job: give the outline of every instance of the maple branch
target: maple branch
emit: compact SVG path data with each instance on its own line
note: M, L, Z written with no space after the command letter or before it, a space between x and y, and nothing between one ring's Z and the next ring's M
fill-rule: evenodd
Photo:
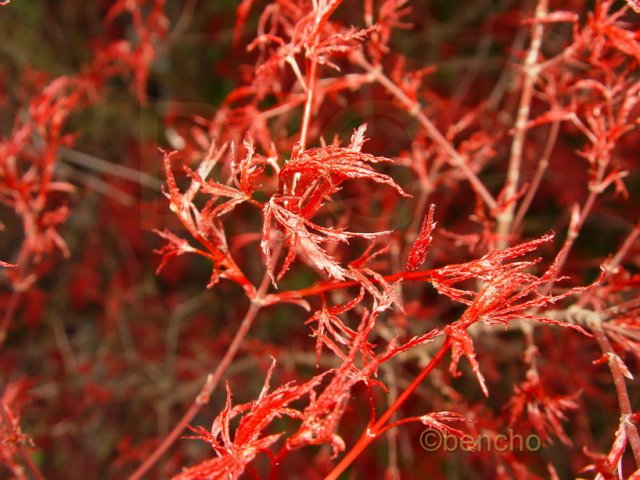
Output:
M338 289L359 286L361 282L353 280L347 280L343 281L336 281L320 282L308 287L296 290L289 290L282 292L268 295L269 304L311 296L320 295L326 292ZM407 281L428 281L436 270L423 270L421 271L401 272L382 276L381 278L390 283L400 280ZM376 277L369 278L374 284L379 281Z
M154 176L142 171L102 159L93 155L64 147L59 147L59 158L69 163L88 168L97 172L102 173L130 181L157 191L161 191L162 181Z
M392 480L396 480L400 479L400 471L398 465L398 455L399 451L398 438L399 434L397 429L391 429L384 433L387 438L388 450L388 463L385 475L385 478ZM388 402L390 406L397 400L398 392L396 373L395 369L390 364L384 364L383 369L385 374L385 378L389 389ZM371 406L372 410L374 409L374 405ZM375 411L371 414L375 415ZM394 420L396 417L394 414Z
M361 74L345 74L344 77L336 78L324 78L322 79L316 78L316 86L322 89L325 94L330 93L337 93L343 90L354 90L361 86L371 82L367 75ZM309 94L301 93L292 93L287 100L257 113L256 116L262 119L269 119L278 117L306 103ZM305 93L308 88L305 81Z
M183 431L209 401L210 397L216 388L243 343L257 315L264 305L263 300L269 286L270 280L269 273L265 271L255 297L251 299L251 303L231 343L214 372L208 375L205 383L187 411L152 454L129 476L127 480L139 480L145 475L174 443ZM283 243L279 242L275 245L273 253L274 259L278 258Z
M510 229L511 233L515 233L519 229L540 185L545 172L548 167L551 153L556 142L558 136L560 125L560 121L554 121L550 130L548 140L543 153L539 161L531 183L528 188L525 196L518 210Z
M593 333L604 355L608 357L608 365L612 375L618 399L621 416L620 422L624 425L637 466L640 466L640 437L636 427L630 419L633 412L631 405L623 372L620 364L621 360L612 347L602 326L602 320L598 314L594 312L589 312L589 318L588 325Z
M307 81L308 86L307 89L307 95L301 129L300 143L301 145L300 151L304 151L306 146L307 139L311 115L317 72L317 61L314 57L311 61L310 69Z
M610 261L606 263L605 267L607 276L616 273L625 256L628 254L630 250L637 240L640 235L640 222L638 222L632 231L625 240L623 244L615 255Z
M352 448L325 478L325 480L336 480L345 470L384 430L385 424L424 380L435 367L441 362L451 345L451 338L447 336L439 350L427 365L423 369L420 373L395 401L372 426L368 427L357 442Z
M426 116L423 112L422 106L416 101L412 100L379 69L370 64L360 52L355 52L351 57L355 63L362 67L392 95L407 107L407 112L419 121L433 142L445 151L451 159L454 166L459 167L470 183L472 187L490 209L494 210L497 206L496 201L464 159L444 136L440 132L437 128Z
M173 26L173 28L169 33L160 48L165 49L169 47L179 40L184 34L193 20L193 19L197 4L197 0L185 0L182 10L179 17Z
M535 20L539 20L532 27L532 39L524 63L524 72L525 76L516 119L514 138L512 143L506 181L503 191L507 204L504 210L497 217L497 226L498 248L503 249L509 244L508 236L512 228L516 202L510 201L517 193L521 167L526 130L534 88L540 69L537 63L543 36L543 24L540 20L546 16L548 8L548 0L539 0L535 12Z
M619 271L620 265L635 243L640 235L640 222L638 222L616 253L610 260L606 261L602 264L603 272L601 282L604 283L611 275L615 275ZM582 307L592 300L597 290L594 289L580 299L578 303L578 306ZM619 309L623 304L610 308L609 311L613 308ZM607 320L607 318L603 318L603 320Z
M596 175L597 177L593 184L589 184L589 194L582 208L575 207L569 227L567 236L563 245L558 255L556 262L557 267L554 275L549 280L545 288L542 289L543 296L549 293L553 285L557 279L582 228L586 220L594 206L597 198L601 191L601 186L609 160L601 161Z

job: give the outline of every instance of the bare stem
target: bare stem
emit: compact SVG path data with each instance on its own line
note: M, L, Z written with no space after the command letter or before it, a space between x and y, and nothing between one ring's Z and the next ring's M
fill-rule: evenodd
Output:
M269 286L270 278L266 271L258 288L256 297L252 300L251 304L224 356L213 373L209 374L203 387L187 411L163 441L149 457L134 472L128 480L139 480L145 475L174 443L184 430L200 411L202 407L208 403L211 395L214 391L236 355L247 335L256 317L263 305L264 296ZM282 247L279 241L274 250L274 258L276 262Z
M638 222L635 227L632 231L628 236L621 247L613 258L606 265L606 271L607 275L613 274L617 271L619 266L623 260L637 240L640 235L640 222Z
M186 0L184 3L181 14L175 23L172 30L168 35L165 41L161 46L161 49L165 49L169 47L181 38L193 20L197 2L196 0Z
M538 78L539 70L537 63L543 36L543 22L537 22L532 25L531 33L532 39L523 66L525 76L516 119L514 138L512 143L506 182L503 191L505 200L509 200L517 193L521 168L524 144L526 133L526 127L529 117L531 102L533 98L534 86ZM515 211L515 202L509 202L504 210L497 218L498 248L504 249L509 243L508 236L511 230ZM548 0L539 0L535 12L535 19L540 20L548 13Z
M596 175L597 179L589 186L589 194L582 208L580 209L576 219L571 221L565 241L556 261L556 270L555 274L549 281L542 291L543 296L548 294L557 279L584 224L594 206L598 196L601 192L600 187L602 183L606 169L608 165L609 161L601 161Z
M538 189L545 172L548 167L551 153L556 142L559 131L560 123L557 121L552 124L545 149L538 163L537 167L530 185L511 226L511 233L517 232L519 229Z
M317 61L312 58L307 81L308 86L307 91L307 97L303 116L303 120L301 128L301 138L300 136L301 151L305 149L306 145L311 115L317 72Z
M616 253L611 259L603 264L604 271L602 280L603 284L612 275L617 273L622 262L640 236L640 222L638 222ZM579 300L578 305L582 307L592 300L597 291L598 290L593 289L585 295ZM613 309L619 311L623 311L623 303L614 307L610 307L609 312ZM640 299L636 299L630 303L636 302Z
M360 52L356 52L352 57L355 63L362 67L392 95L405 105L409 114L416 118L423 127L433 142L446 152L450 158L453 165L459 168L468 180L475 191L482 199L490 209L495 209L497 205L495 200L487 189L470 167L467 162L441 133L437 128L426 116L422 110L422 106L417 102L412 100L379 69L375 67L366 60Z
M64 147L60 147L59 152L60 158L70 163L91 169L95 171L127 180L150 188L156 191L161 191L162 181L152 175L129 167L105 160L89 154Z
M598 318L588 323L603 353L609 357L608 363L614 382L618 399L622 422L626 431L637 466L640 466L640 436L635 426L629 418L633 413L623 372L617 360L618 356L613 349L602 326L602 322L598 315L594 313Z

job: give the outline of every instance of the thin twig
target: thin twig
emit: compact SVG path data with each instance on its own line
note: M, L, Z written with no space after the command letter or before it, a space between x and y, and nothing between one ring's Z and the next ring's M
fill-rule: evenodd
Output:
M623 372L618 362L619 358L613 349L602 326L602 321L597 313L592 312L592 320L588 325L593 333L602 351L609 359L608 364L614 381L620 409L621 417L620 422L624 425L637 466L640 466L640 436L635 425L631 422L630 417L633 413Z
M317 60L313 59L312 58L307 81L308 86L307 91L307 95L303 117L300 139L301 151L305 150L307 140L312 108L313 104L317 73Z
M525 196L518 210L514 220L511 226L511 233L517 232L520 228L527 212L530 207L544 175L548 167L551 154L556 142L559 131L560 121L554 121L550 129L548 139L542 155L539 161L531 183L528 188Z
M83 184L89 189L111 199L125 207L131 207L135 204L137 199L133 196L125 192L114 187L108 183L95 176L72 168L63 163L59 163L57 166L58 173L64 177L75 180L79 183Z
M516 118L514 138L512 143L506 181L503 191L503 196L507 203L503 211L497 217L497 226L498 248L505 248L509 243L509 235L514 217L515 209L515 202L509 201L517 194L521 168L526 130L535 85L539 73L538 58L542 42L543 30L543 22L537 22L532 25L531 35L532 39L523 65L524 75L524 81ZM548 6L548 0L539 0L535 12L535 19L540 20L547 14Z
M172 45L182 37L189 26L192 22L197 2L197 0L186 0L179 17L175 23L173 28L159 49L160 50L166 49Z
M347 280L343 281L334 281L320 282L308 287L296 290L290 290L274 294L270 294L266 298L269 304L276 303L283 301L298 299L310 296L320 295L326 292L338 289L359 286L360 282L353 280ZM381 278L390 283L400 280L407 281L429 281L435 270L421 270L423 271L401 272L382 276ZM374 276L369 279L374 283L378 281Z
M606 263L605 267L607 276L616 273L620 265L625 257L629 252L637 240L640 235L640 222L638 222L635 227L625 240L623 244L615 255L610 261Z
M575 207L572 216L565 241L560 251L556 260L556 269L555 273L549 280L546 286L540 291L544 296L550 292L562 269L576 240L577 239L584 224L594 206L598 196L601 192L601 186L609 161L601 161L596 176L596 180L589 187L589 194L582 208Z
M162 185L162 181L148 173L142 172L126 166L113 163L89 154L64 147L60 147L59 150L61 159L73 164L81 166L109 175L121 178L150 188L159 192Z
M184 430L200 411L204 405L208 403L211 396L239 350L247 335L257 315L263 306L263 298L269 286L270 278L267 271L265 272L256 294L231 343L214 372L208 375L205 383L187 411L163 441L149 457L134 472L128 480L140 480L155 464L173 444ZM273 258L277 259L281 249L281 241L274 248Z
M433 142L446 152L450 158L453 165L459 168L470 183L472 187L491 210L497 208L497 203L493 197L467 163L467 162L426 116L423 112L422 106L417 102L412 100L379 69L370 64L359 51L352 55L354 62L363 68L379 82L392 95L405 105L409 114L416 118L423 127Z

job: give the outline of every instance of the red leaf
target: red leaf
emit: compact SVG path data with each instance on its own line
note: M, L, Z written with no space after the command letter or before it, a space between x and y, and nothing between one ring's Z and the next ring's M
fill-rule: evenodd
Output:
M450 372L453 377L458 377L462 374L457 369L459 361L464 354L468 360L485 396L489 395L484 376L482 375L478 361L477 361L472 339L466 331L457 327L456 324L445 326L445 331L451 339L452 359L450 366Z
M409 272L418 269L422 264L426 258L432 238L431 234L436 224L433 220L435 205L431 204L428 214L424 218L419 234L410 251L408 257L406 268Z
M374 238L382 235L386 235L390 232L361 233L351 232L336 228L327 228L317 225L298 214L287 209L281 203L288 207L293 200L275 196L263 208L264 217L263 232L261 247L266 260L266 266L274 284L285 274L295 257L296 250L298 246L306 256L317 269L334 279L345 280L348 271L340 265L337 260L326 252L319 244L331 240L347 243L350 237ZM288 235L287 241L289 246L288 253L280 272L275 276L271 255L271 224L274 219Z
M154 230L155 233L169 242L169 243L161 248L154 251L154 253L162 255L162 258L160 264L156 270L156 275L164 268L171 258L182 255L189 252L195 252L196 250L192 247L191 247L187 241L166 230L162 231Z

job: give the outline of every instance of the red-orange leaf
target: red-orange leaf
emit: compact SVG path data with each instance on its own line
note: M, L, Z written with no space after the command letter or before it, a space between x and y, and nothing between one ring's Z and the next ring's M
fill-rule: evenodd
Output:
M433 220L435 205L432 204L427 215L425 216L419 234L410 251L408 257L406 268L409 272L418 269L422 264L426 258L432 238L431 234L436 224Z

